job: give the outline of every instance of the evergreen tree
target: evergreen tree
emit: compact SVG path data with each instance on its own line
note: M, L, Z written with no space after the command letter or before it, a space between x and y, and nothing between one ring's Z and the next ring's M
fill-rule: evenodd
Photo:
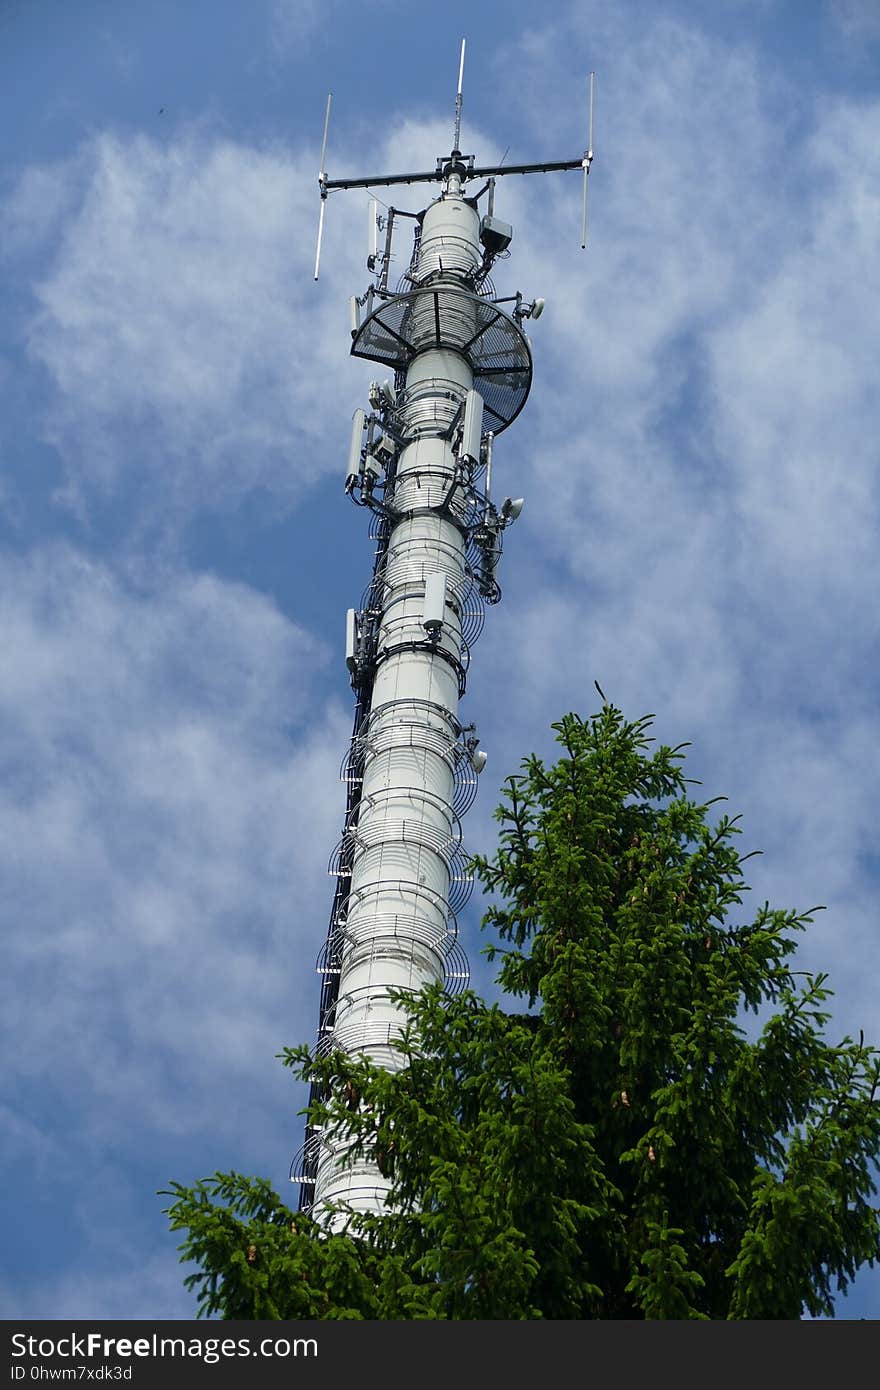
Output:
M448 1001L436 987L402 999L410 1022L399 1044L405 1065L393 1074L340 1054L313 1059L306 1048L287 1049L283 1061L330 1098L311 1115L325 1131L372 1155L392 1184L387 1213L351 1216L346 1231L328 1236L312 1219L287 1208L265 1181L220 1173L192 1188L172 1185L171 1227L185 1234L181 1257L200 1266L186 1283L198 1291L201 1312L229 1318L507 1319L546 1318L792 1319L833 1315L833 1300L864 1263L880 1258L880 1214L873 1201L880 1136L880 1055L861 1038L827 1042L826 977L794 970L797 935L812 917L763 906L745 926L730 922L745 890L735 819L709 821L710 806L688 798L681 746L648 752L650 719L629 723L608 703L590 720L570 714L554 727L564 753L552 767L531 756L504 788L498 851L474 866L491 902L484 920L507 1007L488 1005L471 993Z

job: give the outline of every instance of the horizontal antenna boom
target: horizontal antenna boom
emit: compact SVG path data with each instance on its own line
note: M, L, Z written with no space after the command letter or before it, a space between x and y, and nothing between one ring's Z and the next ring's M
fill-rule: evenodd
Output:
M374 176L365 178L325 180L323 186L327 191L386 186L397 184L407 184L442 181L445 176L441 169L428 172ZM467 169L467 177L471 178L562 171L582 168L583 160L582 156L572 160L501 166L489 166Z

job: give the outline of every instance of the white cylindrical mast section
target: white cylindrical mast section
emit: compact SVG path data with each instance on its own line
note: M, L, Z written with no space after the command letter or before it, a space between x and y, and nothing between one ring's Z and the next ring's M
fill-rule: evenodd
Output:
M444 978L451 931L450 896L461 860L460 831L453 809L458 703L466 657L462 635L463 598L469 587L464 526L457 523L454 487L458 460L446 431L473 386L473 371L463 348L477 331L476 312L468 298L454 332L438 348L433 288L440 282L467 288L482 260L479 213L462 195L459 174L447 176L444 194L424 214L418 260L412 275L417 291L410 330L416 353L409 365L399 420L408 442L398 459L390 507L394 518L388 544L370 711L362 746L362 786L356 825L349 832L353 841L350 889L344 914L338 998L318 1047L323 1050L341 1049L392 1070L402 1063L392 1044L403 1030L406 1015L389 997L389 988L417 991ZM324 1141L318 1161L313 1211L318 1217L332 1203L357 1211L380 1211L389 1184L371 1161L351 1161Z

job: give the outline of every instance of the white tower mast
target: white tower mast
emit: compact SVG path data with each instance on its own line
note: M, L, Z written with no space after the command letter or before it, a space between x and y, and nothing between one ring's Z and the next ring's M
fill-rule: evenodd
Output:
M544 301L498 300L488 272L510 243L513 229L493 216L494 179L500 175L583 168L585 181L593 154L551 164L477 168L459 149L464 51L462 43L452 152L432 172L332 181L325 176L328 100L319 181L322 202L316 263L317 279L325 200L332 190L437 181L441 195L419 215L388 209L384 251L379 253L372 233L368 266L376 281L351 306L352 355L378 362L391 376L369 388L370 411L356 409L345 484L347 495L373 512L374 570L360 609L346 615L346 660L357 699L353 739L342 769L349 791L344 833L329 867L338 880L328 936L318 962L323 980L317 1050L341 1050L393 1070L403 1061L394 1044L407 1021L388 991L442 983L451 992L464 986L469 975L458 941L456 915L471 894L459 818L472 802L484 760L472 727L457 718L473 643L482 628L484 606L501 598L496 576L503 530L520 514L522 499L508 499L497 509L489 496L493 439L518 416L530 389L533 362L521 320L540 314ZM301 1206L319 1215L329 1210L380 1211L389 1185L372 1161L349 1159L310 1126L290 1178L301 1183ZM417 226L412 260L395 292L388 290L393 225L397 216L413 217ZM476 195L465 193L469 180L488 180ZM489 192L489 211L481 216L478 199Z

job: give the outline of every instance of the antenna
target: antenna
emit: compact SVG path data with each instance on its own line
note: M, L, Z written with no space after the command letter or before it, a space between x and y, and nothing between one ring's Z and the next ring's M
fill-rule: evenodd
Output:
M493 444L518 416L532 387L532 349L523 324L540 316L544 299L497 295L488 272L512 241L513 228L495 215L495 184L502 175L589 169L592 158L592 78L588 148L569 159L508 166L505 159L483 168L459 149L466 42L462 39L455 109L455 148L419 172L330 180L325 169L330 103L328 95L318 180L322 207L330 191L402 184L429 184L421 212L411 212L369 195L371 282L363 296L350 298L350 354L378 365L381 374L354 415L343 489L352 503L372 513L373 573L359 610L348 610L344 661L356 696L351 743L342 770L348 788L342 836L330 857L329 871L336 880L327 935L318 958L321 984L316 1057L335 1051L392 1070L398 1062L396 1043L408 1023L397 994L435 983L451 994L466 987L468 965L458 944L457 916L473 887L457 829L487 758L457 713L466 691L471 649L483 626L484 607L501 601L498 573L505 532L523 510L522 497L491 498L500 490ZM336 1143L310 1118L301 1155L291 1165L290 1178L301 1184L300 1206L331 1232L354 1213L381 1213L390 1202L390 1177L382 1159ZM413 253L396 289L388 289L393 230L401 216L415 219ZM329 1096L332 1083L314 1080L308 1109ZM489 214L481 217L481 193L489 192Z
M385 244L382 259L382 272L380 285L382 292L387 291L388 278L390 266L394 222L396 210L389 206L386 221L386 233Z
M377 210L378 204L376 198L369 198L369 251L368 268L373 269L375 265L375 260L377 253Z
M457 145L460 135L463 72L466 42L463 38L461 49L454 138L456 145L450 156L438 158L435 169L401 173L329 180L323 170L319 178L322 200L331 191L346 189L382 187L405 184L434 183L446 183L451 173L465 182L474 179L495 179L506 175L541 173L583 169L585 183L584 202L586 208L586 181L593 158L592 141L595 73L590 73L590 105L588 147L581 156L574 159L547 161L536 163L503 165L507 150L498 165L476 166L473 155L463 156ZM586 219L584 214L582 229L582 247L586 241ZM490 187L490 201L493 200L494 182Z
M588 148L585 152L583 162L583 197L581 250L586 248L587 230L587 212L588 178L593 157L593 128L595 72L590 71L589 98Z
M325 162L332 92L327 97L319 173L318 178L321 200L317 241L314 280L318 281L324 218L325 206L327 195L327 184Z
M455 123L453 143L453 153L460 153L460 136L462 101L463 72L465 57L466 40L462 37L460 56L460 61L455 112Z

